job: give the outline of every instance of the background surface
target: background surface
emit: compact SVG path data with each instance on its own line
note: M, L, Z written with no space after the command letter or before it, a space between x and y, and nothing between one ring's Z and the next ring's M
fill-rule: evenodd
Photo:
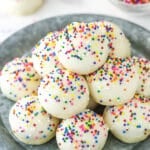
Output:
M6 39L7 37L11 35L18 30L28 25L43 19L59 15L68 14L74 14L78 13L78 14L82 13L103 14L111 16L113 16L125 19L135 23L142 26L147 29L150 30L150 15L137 15L124 12L117 8L113 5L107 0L44 0L45 2L43 6L35 13L29 16L15 16L1 12L0 13L0 43ZM1 6L3 0L1 0Z

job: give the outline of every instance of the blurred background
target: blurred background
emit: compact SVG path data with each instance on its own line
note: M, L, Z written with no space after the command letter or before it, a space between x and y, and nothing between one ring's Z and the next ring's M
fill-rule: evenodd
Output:
M28 25L36 22L43 19L60 15L69 14L91 13L94 14L103 14L111 16L113 16L125 19L135 23L142 26L147 29L150 30L150 3L145 7L146 4L129 4L129 0L127 0L122 6L122 1L120 0L0 0L0 43L6 39L8 37L18 30ZM137 0L135 1L138 2Z

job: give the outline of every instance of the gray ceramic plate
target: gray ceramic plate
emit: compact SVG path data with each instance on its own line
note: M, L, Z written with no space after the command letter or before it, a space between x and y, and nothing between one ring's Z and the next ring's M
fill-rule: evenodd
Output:
M2 69L3 65L15 57L21 56L30 51L33 46L44 36L47 32L61 29L67 24L73 21L82 21L86 22L102 20L112 21L121 27L126 35L132 43L132 49L133 55L143 56L150 59L150 31L147 30L137 25L127 21L120 19L106 16L98 15L85 14L83 15L70 15L51 18L47 19L31 25L21 30L13 35L3 42L0 46L0 69ZM55 139L43 145L39 146L34 146L26 145L22 143L17 141L13 136L11 132L8 120L8 116L10 108L13 104L13 102L9 100L0 93L0 150L25 150L23 149L32 150L58 150L58 148ZM150 146L150 138L140 143L136 144L126 144L121 142L115 138L110 134L108 140L103 150L148 150ZM101 107L97 110L101 111Z

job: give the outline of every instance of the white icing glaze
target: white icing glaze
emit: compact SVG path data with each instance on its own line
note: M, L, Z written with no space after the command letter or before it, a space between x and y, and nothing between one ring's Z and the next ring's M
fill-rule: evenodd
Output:
M56 117L65 119L77 113L78 113L86 108L89 102L89 92L87 84L84 78L84 77L81 76L73 73L67 70L58 69L53 72L52 72L48 75L44 77L39 88L38 93L39 99L41 104L45 109L45 110L51 114Z
M111 22L105 21L101 21L103 22L99 22L100 25L103 30L105 30L106 34L104 34L108 37L109 41L109 45L110 51L109 56L112 57L116 57L125 58L131 56L131 45L129 41L121 29L115 24Z
M115 136L122 141L128 143L134 143L139 142L147 138L150 133L150 99L146 98L143 98L138 95L136 95L133 99L123 105L117 106L106 107L104 114L104 119L108 126L109 126L110 130L114 135Z
M61 150L84 150L82 149L89 150L101 150L105 144L108 134L108 129L104 122L102 117L94 112L90 110L86 110L68 119L62 121L62 123L58 126L56 134L57 143L60 149Z
M63 66L60 64L56 55L55 48L56 44L56 40L59 34L59 32L49 32L51 33L47 33L49 34L47 35L37 43L37 44L33 49L32 56L34 67L41 76L44 76L55 69L59 67L60 68Z
M32 95L36 95L37 94L37 90L40 83L40 77L33 67L33 64L31 58L27 57L24 57L20 58L16 58L10 62L9 62L4 66L0 79L0 83L1 89L4 95L12 100L16 101L21 98Z
M103 65L104 66L95 72L87 76L87 80L89 85L91 94L94 99L99 103L103 105L118 105L122 104L126 102L133 97L136 91L138 84L139 77L137 71L137 69L135 65L131 60L132 59L118 58L111 58Z
M37 96L33 96L31 97L27 97L20 100L15 104L14 105L11 110L9 116L9 120L12 131L15 136L21 141L27 144L37 145L45 143L55 136L55 133L59 120L55 118L50 115L44 110L40 104Z
M103 32L100 28L97 23L82 23L74 22L66 26L63 31L59 36L56 47L57 53L59 60L63 65L66 68L72 71L73 72L80 74L88 74L96 70L102 65L103 65L107 58L109 52L108 41L108 40Z

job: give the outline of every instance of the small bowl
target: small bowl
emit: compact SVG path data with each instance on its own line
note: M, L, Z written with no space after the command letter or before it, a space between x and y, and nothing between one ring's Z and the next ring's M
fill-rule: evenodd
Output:
M122 1L116 0L108 0L117 7L120 8L120 9L125 11L129 13L144 14L150 13L150 3L140 4L129 4Z

